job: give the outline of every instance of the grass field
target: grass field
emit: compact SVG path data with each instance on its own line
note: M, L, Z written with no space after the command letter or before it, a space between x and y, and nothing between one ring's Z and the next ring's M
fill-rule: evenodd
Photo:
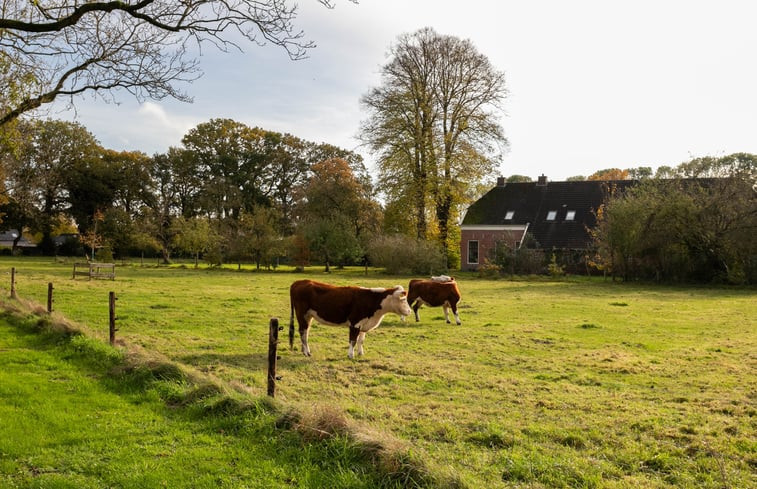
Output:
M106 487L143 489L156 488L297 488L322 487L370 489L382 484L382 477L356 457L357 452L342 440L333 438L313 449L304 449L296 435L275 430L274 411L265 401L251 404L248 409L216 416L204 414L199 409L179 409L167 406L164 400L168 382L156 379L144 370L123 371L119 375L105 374L123 361L119 353L100 342L80 336L65 340L59 335L40 331L33 320L4 315L0 319L0 488L44 488L97 489Z
M347 330L315 324L310 336L311 359L293 351L281 350L277 399L301 410L339 409L358 422L403 440L434 470L454 475L466 487L639 487L744 488L757 486L757 293L752 289L647 286L586 279L507 281L458 276L462 296L461 326L447 325L440 309L421 308L421 323L403 322L389 315L379 328L366 336L366 356L354 361L347 360ZM117 293L118 338L222 380L255 397L264 395L268 322L273 315L289 323L288 286L294 279L308 277L340 284L375 286L407 285L408 278L351 270L324 275L320 269L296 273L119 266L116 281L71 280L71 261L0 258L0 286L8 293L11 266L16 268L18 296L45 304L48 281L55 285L55 311L86 326L91 335L107 338L109 290Z

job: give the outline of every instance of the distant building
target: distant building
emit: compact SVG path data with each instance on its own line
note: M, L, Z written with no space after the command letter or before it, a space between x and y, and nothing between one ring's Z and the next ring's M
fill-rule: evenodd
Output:
M469 207L461 224L461 269L476 270L500 243L516 250L522 246L527 234L532 235L541 250L585 250L591 245L591 239L587 229L594 227L596 223L595 212L603 202L610 188L622 190L634 184L634 180L549 182L543 174L536 182L506 183L505 178L499 178L496 186Z
M0 233L0 247L12 248L15 240L19 237L18 230L7 230ZM27 239L25 237L21 236L16 245L16 247L21 248L35 248L36 244L32 243Z
M67 244L69 242L73 242L77 244L79 243L80 235L77 233L63 233L54 237L53 238L53 242L56 249Z

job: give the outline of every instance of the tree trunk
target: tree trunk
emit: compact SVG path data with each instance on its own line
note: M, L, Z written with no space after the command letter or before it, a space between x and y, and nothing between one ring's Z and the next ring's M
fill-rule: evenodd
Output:
M168 265L171 263L170 260L170 253L167 248L163 247L161 249L162 262L164 265Z
M436 213L439 229L439 238L446 266L450 266L448 259L448 243L450 212L452 203L452 199L446 184L437 203Z

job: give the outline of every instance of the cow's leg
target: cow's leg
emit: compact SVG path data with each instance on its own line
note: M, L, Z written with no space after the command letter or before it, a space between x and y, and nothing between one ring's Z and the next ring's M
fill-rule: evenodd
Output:
M357 339L357 352L358 356L362 356L364 354L363 345L366 333L361 331L358 336Z
M449 318L448 308L448 304L446 303L445 303L442 305L444 314L447 324L451 324L451 322Z
M419 322L419 315L418 311L421 306L421 305L420 301L417 301L413 304L412 309L413 309L416 321L417 322Z
M354 349L358 339L359 335L361 332L359 328L355 328L350 325L349 330L349 341L348 358L353 359L354 357Z
M455 304L451 304L451 308L456 319L456 323L457 325L461 325L461 321L459 316L458 313L456 303Z
M306 356L311 356L308 341L308 336L309 330L312 320L311 318L307 318L303 317L302 318L298 317L299 328L299 332L301 339L302 349L302 353Z

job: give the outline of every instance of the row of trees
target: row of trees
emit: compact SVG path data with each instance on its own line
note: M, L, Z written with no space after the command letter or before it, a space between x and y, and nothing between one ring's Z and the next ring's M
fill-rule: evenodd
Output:
M673 178L646 178L622 194L612 194L597 212L598 224L592 231L596 248L593 263L600 268L625 279L652 279L656 280L743 283L757 283L757 242L754 238L757 231L757 155L740 153L722 157L698 158L674 168L665 168L665 175Z
M369 176L359 155L330 145L308 142L291 135L255 128L227 119L215 119L192 128L182 139L182 146L151 157L139 152L118 152L102 148L90 132L79 124L54 120L21 122L15 147L2 152L7 201L2 207L4 227L37 234L41 251L55 252L53 237L67 231L80 234L85 242L119 254L160 253L167 262L173 250L181 250L197 257L202 254L213 261L253 260L260 265L292 252L291 236L297 235L300 245L295 257L302 262L312 256L327 262L353 262L363 256L363 243L382 223Z
M35 234L41 251L56 252L53 237L69 232L80 234L87 252L102 248L118 255L159 254L167 262L176 250L214 263L252 261L260 266L274 264L282 256L294 263L356 264L370 257L372 263L397 271L431 272L445 270L447 263L442 249L435 240L418 240L412 232L394 233L400 226L379 202L360 155L325 144L318 144L224 119L214 119L187 132L181 146L151 157L137 152L118 152L102 148L86 129L75 123L56 121L24 121L14 149L2 152L7 201L0 207L4 227ZM645 178L625 193L613 193L597 212L598 224L592 231L595 247L588 264L621 277L678 281L723 281L738 283L757 281L757 246L753 238L757 223L757 155L736 154L719 158L699 158L667 170L671 178ZM549 255L527 247L516 254L493 257L501 269L528 274L545 269ZM618 174L602 170L591 178Z

